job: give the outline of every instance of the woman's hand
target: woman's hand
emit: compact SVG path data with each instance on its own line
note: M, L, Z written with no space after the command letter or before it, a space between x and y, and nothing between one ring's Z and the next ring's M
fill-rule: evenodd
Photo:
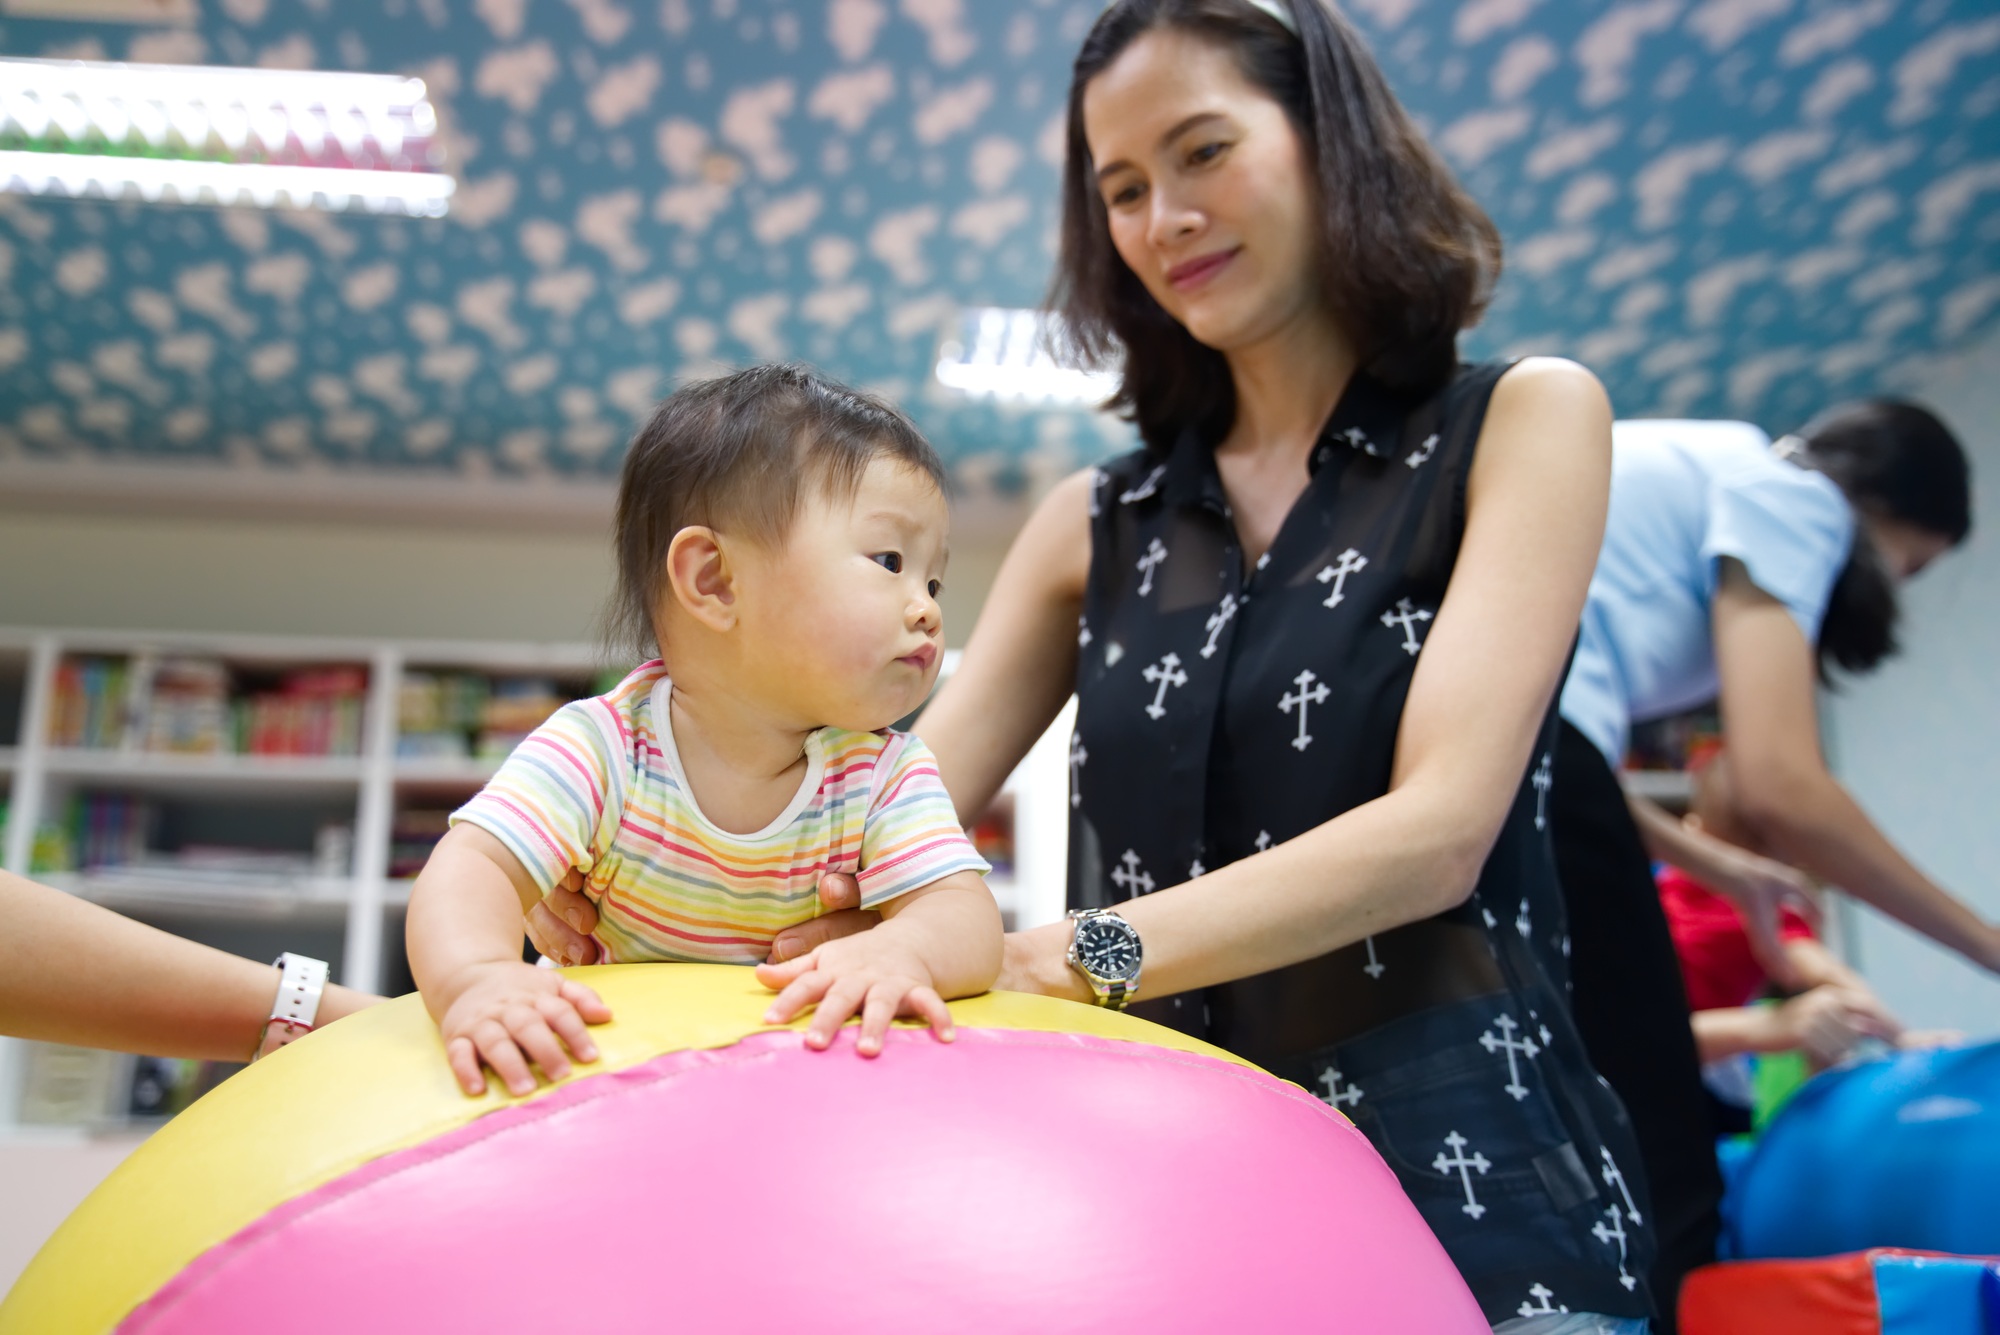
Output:
M572 869L559 885L529 909L526 915L526 932L531 942L542 955L565 967L597 963L600 958L598 945L592 936L598 921L597 907L582 893L584 873Z
M599 945L591 935L598 923L597 907L582 893L583 875L574 871L527 913L526 926L529 939L542 954L565 966L599 962ZM850 874L830 873L823 877L818 888L822 916L781 931L773 942L769 963L779 964L806 954L823 944L870 929L882 920L878 912L860 909L859 882Z
M1095 1005L1095 994L1079 973L1069 965L1067 956L1074 929L1072 922L1062 921L1011 933L1004 938L1002 968L994 989L1043 995Z
M1708 865L1704 868L1707 884L1732 902L1741 917L1754 954L1769 976L1783 988L1796 989L1804 983L1785 949L1781 933L1782 909L1793 908L1817 933L1824 919L1810 879L1793 867L1709 837L1706 841L1710 848ZM1699 824L1689 817L1689 830L1699 832Z

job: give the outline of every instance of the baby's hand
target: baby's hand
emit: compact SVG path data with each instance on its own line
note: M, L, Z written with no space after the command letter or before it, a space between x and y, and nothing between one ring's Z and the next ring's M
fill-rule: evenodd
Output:
M939 1041L951 1041L955 1033L951 1016L919 954L888 926L825 943L795 959L757 966L757 977L767 988L782 989L763 1017L767 1024L785 1024L809 1006L816 1006L816 1014L804 1038L808 1046L821 1050L829 1046L841 1025L858 1013L862 1024L857 1049L863 1056L878 1056L891 1021L898 1016L927 1019Z
M528 1064L530 1060L552 1081L565 1077L572 1068L564 1047L580 1062L594 1062L599 1055L585 1025L608 1022L611 1011L593 990L551 971L516 961L498 961L467 967L439 1017L439 1024L451 1068L468 1096L485 1093L488 1086L481 1064L491 1068L513 1096L531 1093L537 1084Z

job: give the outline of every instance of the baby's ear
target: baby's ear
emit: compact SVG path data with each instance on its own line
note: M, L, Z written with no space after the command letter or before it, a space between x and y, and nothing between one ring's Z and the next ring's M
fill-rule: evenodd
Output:
M737 619L735 573L719 533L705 526L691 526L680 529L671 541L665 562L665 581L671 602L701 623L716 631L732 629Z

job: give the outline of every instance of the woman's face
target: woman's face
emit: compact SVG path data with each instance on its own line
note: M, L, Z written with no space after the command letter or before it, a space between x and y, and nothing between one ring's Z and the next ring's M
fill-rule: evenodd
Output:
M1280 104L1244 78L1228 51L1180 30L1165 27L1143 34L1084 88L1084 131L1115 250L1161 306L1202 343L1225 353L1270 339L1300 321L1324 317L1323 285L1317 279L1317 218L1305 144Z
M1911 578L1948 551L1954 545L1948 537L1913 523L1887 515L1862 513L1859 521L1891 577L1899 584Z

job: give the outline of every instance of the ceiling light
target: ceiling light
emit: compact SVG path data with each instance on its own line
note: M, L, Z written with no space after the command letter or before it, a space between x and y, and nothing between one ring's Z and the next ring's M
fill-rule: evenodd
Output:
M443 170L436 115L422 80L404 76L0 58L0 190L75 197L366 211L438 216L445 212L456 184Z
M1092 371L1059 364L1049 351L1049 317L1034 309L970 308L961 313L958 330L941 343L934 370L938 383L974 397L1030 402L1098 405L1117 391L1121 378L1115 371Z

